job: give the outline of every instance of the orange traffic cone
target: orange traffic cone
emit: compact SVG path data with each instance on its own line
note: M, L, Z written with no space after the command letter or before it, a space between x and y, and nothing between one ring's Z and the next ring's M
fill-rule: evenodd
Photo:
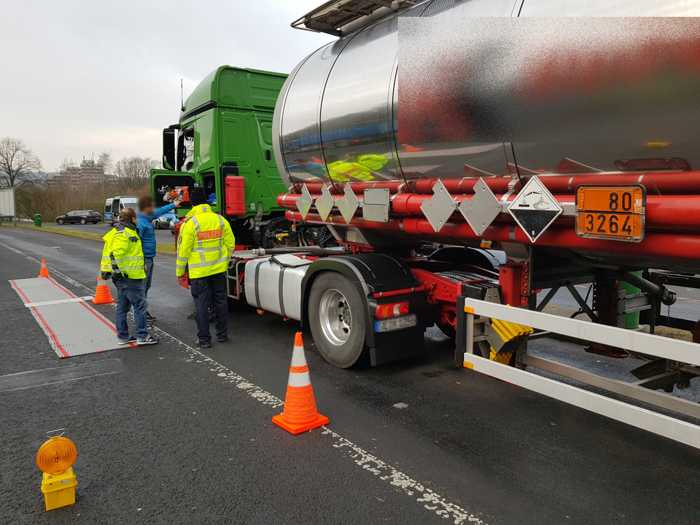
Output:
M97 279L97 284L95 294L92 302L97 305L104 304L110 304L114 302L109 285L107 284L105 280L98 276Z
M306 361L301 331L296 333L284 408L282 413L271 418L274 423L294 435L314 429L329 423L329 418L318 412L313 388L311 384L308 365Z
M39 271L38 277L45 278L49 278L49 274L45 258L42 257L41 264L40 273Z

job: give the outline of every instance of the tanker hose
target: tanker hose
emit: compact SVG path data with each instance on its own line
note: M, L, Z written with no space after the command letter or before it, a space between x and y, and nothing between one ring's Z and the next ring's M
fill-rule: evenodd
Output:
M669 306L675 303L677 299L676 293L662 285L654 283L632 272L625 272L621 274L621 279L630 284L640 289L658 299L664 304Z

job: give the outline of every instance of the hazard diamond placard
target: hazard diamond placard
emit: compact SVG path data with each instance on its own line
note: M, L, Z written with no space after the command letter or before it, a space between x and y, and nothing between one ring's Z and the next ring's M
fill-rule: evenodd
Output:
M532 176L516 198L509 204L508 211L533 244L541 236L563 211L562 207L537 176Z

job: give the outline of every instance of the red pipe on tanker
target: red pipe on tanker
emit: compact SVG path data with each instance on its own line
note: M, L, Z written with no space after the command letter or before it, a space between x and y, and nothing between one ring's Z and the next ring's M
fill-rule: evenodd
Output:
M539 175L540 179L552 193L573 193L579 185L625 185L640 184L645 185L649 194L700 194L700 171L685 171L683 172L668 172L636 173L626 172L589 173L565 175ZM388 189L393 193L406 192L411 193L432 194L432 188L439 178L423 178L415 180L400 181L350 182L355 193L362 193L365 189L382 188ZM473 187L479 179L472 177L457 179L441 179L449 192L454 194L473 193ZM510 176L483 177L487 185L496 193L504 193L509 191L509 185L515 180ZM306 182L309 192L320 193L322 187L328 184L321 182ZM344 184L336 184L330 191L340 193ZM520 190L521 185L516 179L512 191ZM297 192L302 189L298 182L295 186Z
M651 229L684 231L693 230L700 230L700 195L666 195L662 196L650 195L647 199L646 226ZM418 194L400 193L391 198L391 210L392 214L403 217L417 216L423 217L421 206L424 201L432 197L428 195ZM278 206L288 209L296 210L296 202L300 195L290 194L280 194L277 199ZM575 197L572 195L554 195L560 204L575 205ZM454 199L458 202L470 200L473 196L455 195ZM335 200L340 200L342 196L333 195ZM510 195L508 201L513 200L516 195ZM503 195L496 195L498 199L502 199ZM363 201L360 195L357 200Z
M648 233L641 243L624 243L612 241L589 239L578 237L573 229L552 227L539 238L535 245L560 248L566 248L605 254L618 254L630 256L697 261L700 250L700 235L661 233ZM440 232L435 232L427 220L415 218L406 218L385 223L354 219L350 224L361 229L403 233L438 239L458 240L463 239L478 240L482 239L500 242L515 242L523 244L531 244L529 240L517 225L492 225L480 236L476 235L466 223L459 224L447 223ZM290 210L285 213L288 220L316 224L332 223L342 226L347 226L341 217L331 216L325 222L318 215L312 214L307 215L306 219L302 219L301 214Z

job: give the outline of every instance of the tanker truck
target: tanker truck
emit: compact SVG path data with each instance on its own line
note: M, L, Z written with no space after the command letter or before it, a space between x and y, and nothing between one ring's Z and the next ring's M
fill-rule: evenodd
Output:
M154 194L164 200L194 184L208 188L216 209L230 220L239 243L227 273L230 300L300 322L324 360L337 367L373 366L425 353L425 329L435 325L455 341L454 363L700 448L700 428L686 421L700 419L699 404L670 393L688 387L700 370L700 327L696 318L676 318L666 309L677 300L672 287L700 288L700 22L700 6L700 1L562 2L551 0L362 0L331 0L292 23L293 27L338 37L302 60L289 76L223 66L205 79L184 104L179 123L164 130L164 167L152 174ZM644 363L631 371L636 381L620 380L528 352L528 341L553 334L579 343L576 347L609 357L633 356ZM542 313L558 291L568 292L586 320ZM660 325L690 332L692 342L654 335ZM627 404L572 385L587 384L638 404ZM682 421L638 406L639 400L649 407L682 416Z
M700 446L698 427L679 420L671 424L636 406L623 407L567 383L573 380L688 417L700 418L699 404L668 394L698 376L700 331L695 320L663 315L662 307L677 301L672 285L700 288L700 138L700 23L694 18L642 18L700 16L700 2L561 2L545 0L366 1L332 0L294 21L293 27L330 34L338 38L303 59L287 78L277 98L271 127L272 153L283 187L275 201L292 230L314 226L326 228L335 241L326 245L251 246L235 252L229 268L229 298L301 323L324 360L337 367L371 366L423 354L425 328L435 325L455 340L455 363L667 436ZM588 344L588 350L608 356L635 355L646 363L633 371L639 381L620 381L528 354L528 340L552 333ZM541 312L559 290L568 291L589 320L555 316ZM663 324L693 332L693 343L653 334ZM639 331L628 322L639 314L649 331ZM565 382L542 378L535 370L565 378ZM588 285L591 297L581 295L579 285Z

